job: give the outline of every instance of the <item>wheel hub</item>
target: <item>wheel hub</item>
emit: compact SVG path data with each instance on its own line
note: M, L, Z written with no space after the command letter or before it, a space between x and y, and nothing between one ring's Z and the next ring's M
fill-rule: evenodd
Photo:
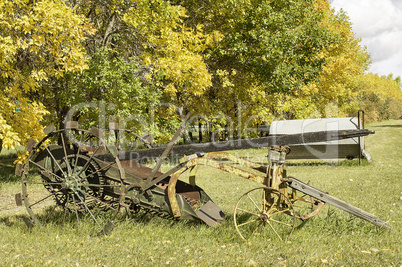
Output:
M260 215L260 220L264 222L267 222L269 220L269 216L266 214L264 213Z
M79 175L75 174L71 174L73 175L67 175L64 180L62 187L65 189L66 189L71 193L78 193L78 192L82 194L85 193L85 189L88 185L88 183L86 179L82 179Z

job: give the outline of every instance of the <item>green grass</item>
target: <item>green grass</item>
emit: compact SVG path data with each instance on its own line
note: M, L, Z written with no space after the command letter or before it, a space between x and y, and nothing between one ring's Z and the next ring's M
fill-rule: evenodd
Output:
M64 224L56 221L44 230L40 228L28 229L23 220L27 215L25 208L17 208L14 203L14 194L20 192L20 180L13 175L12 155L3 152L0 159L0 265L5 266L123 266L141 265L150 266L172 265L177 266L325 266L401 266L401 211L402 197L401 176L402 121L387 121L366 126L377 133L366 138L366 149L374 159L372 163L363 162L362 166L358 165L358 160L317 162L309 161L291 161L288 167L288 174L299 178L349 203L376 215L392 226L392 230L384 230L333 207L326 205L319 215L298 226L287 242L273 238L268 240L256 237L249 243L245 243L237 236L232 219L234 206L240 196L249 189L258 186L252 182L209 168L201 167L197 182L226 213L226 221L218 227L212 228L199 223L167 220L149 215L122 217L115 221L116 227L110 236L95 237L90 235L95 227L90 219L84 219L79 230L73 220ZM266 151L260 149L235 152L240 155L247 156L257 161L263 161Z

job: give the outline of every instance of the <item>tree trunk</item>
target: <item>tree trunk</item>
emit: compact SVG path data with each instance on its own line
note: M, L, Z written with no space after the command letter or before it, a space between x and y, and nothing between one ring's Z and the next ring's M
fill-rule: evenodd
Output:
M203 136L202 133L202 125L200 121L199 120L198 127L198 132L199 138L198 142L201 143L202 143Z

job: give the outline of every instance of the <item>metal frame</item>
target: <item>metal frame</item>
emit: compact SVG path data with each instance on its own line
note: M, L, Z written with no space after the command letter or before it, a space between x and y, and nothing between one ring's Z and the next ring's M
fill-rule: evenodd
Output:
M39 170L42 175L47 171L49 177L58 177L61 185L70 188L62 192L72 192L76 195L85 194L89 189L87 176L80 175L82 171L72 176L68 161L69 155L82 155L88 162L92 161L100 168L110 172L102 178L105 193L119 201L117 212L121 206L132 212L143 209L159 215L180 219L199 219L212 226L224 219L221 211L203 189L196 186L196 174L199 166L204 165L245 178L256 183L258 187L245 193L236 204L234 217L236 229L242 238L245 238L239 228L247 224L236 221L236 215L243 211L238 204L250 197L250 194L262 190L261 200L254 204L258 211L248 213L256 217L250 224L255 222L257 225L253 233L262 225L268 225L279 238L283 238L272 224L282 224L275 218L278 214L292 217L290 223L281 223L287 227L287 236L293 232L296 219L305 220L318 214L325 202L381 227L391 228L379 218L338 199L296 178L287 176L286 167L286 156L289 151L287 144L306 142L316 142L354 137L360 137L374 132L362 129L343 131L321 132L282 136L273 136L251 140L234 140L230 146L209 144L184 145L176 147L176 151L193 151L198 149L208 153L197 153L183 157L180 164L165 173L158 172L162 163L172 150L176 141L185 127L186 119L180 127L167 147L142 150L143 155L163 151L154 168L150 169L119 157L123 154L118 151L118 145L108 144L104 138L108 134L105 130L92 128L89 132L78 128L78 122L67 122L68 129L95 136L104 145L104 149L88 147L83 144L69 144L73 150L67 150L63 134L52 126L46 129L47 136L37 144L33 140L26 146L31 152L26 166L17 165L16 173L23 176L23 194L17 194L16 198L17 204L26 203L28 212L35 223L39 223L36 214L32 213L25 188L30 172L29 163L39 166ZM247 148L249 144L268 147L268 165L266 166L217 150ZM61 134L62 146L58 145L49 147L45 144L56 134ZM297 214L299 202L312 207L306 214ZM43 163L45 159L54 163L63 175L60 175ZM74 188L68 185L72 178L80 184L80 189L83 193L76 193ZM187 184L178 179L186 171L190 172L190 180ZM111 124L111 134L119 134L118 124ZM111 228L109 222L102 231L106 234ZM113 187L114 181L120 181L118 188ZM92 215L91 208L86 206L86 211ZM65 152L56 155L56 150ZM93 171L92 175L103 175ZM39 161L35 161L39 156L43 158ZM48 182L43 182L44 186L48 186ZM78 202L85 205L85 200ZM86 164L80 168L85 170Z

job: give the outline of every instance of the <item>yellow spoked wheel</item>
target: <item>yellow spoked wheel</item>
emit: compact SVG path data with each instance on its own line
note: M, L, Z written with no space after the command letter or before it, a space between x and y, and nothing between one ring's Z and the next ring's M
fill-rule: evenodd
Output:
M235 227L238 233L243 239L247 241L254 236L261 236L268 239L276 236L279 240L283 240L290 236L294 229L296 221L296 217L292 203L286 195L280 191L269 187L259 187L251 190L242 195L235 206L234 215L234 221Z
M295 210L296 218L304 221L317 215L324 205L325 203L295 189L288 187L288 196L292 203ZM302 181L294 177L288 177L286 178L298 181L301 183L303 183Z

